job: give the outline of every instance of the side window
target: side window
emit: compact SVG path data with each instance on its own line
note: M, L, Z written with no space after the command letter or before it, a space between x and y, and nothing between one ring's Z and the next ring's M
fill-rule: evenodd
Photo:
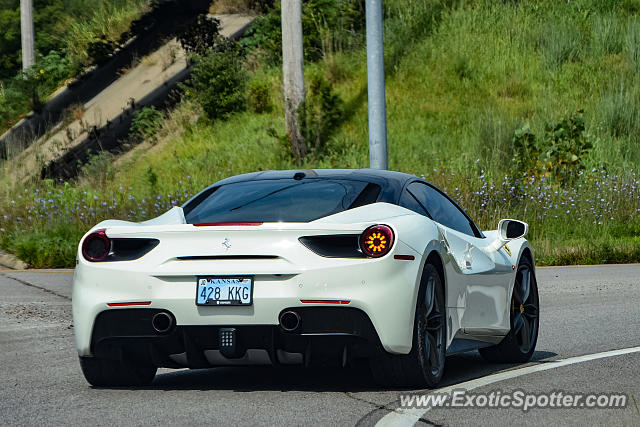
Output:
M441 224L454 230L473 236L478 236L469 219L446 197L437 190L430 186L419 182L415 182L408 185L408 190L426 209L432 219Z
M430 217L429 216L423 207L417 202L415 197L406 190L402 194L400 201L400 206L404 207L424 216Z

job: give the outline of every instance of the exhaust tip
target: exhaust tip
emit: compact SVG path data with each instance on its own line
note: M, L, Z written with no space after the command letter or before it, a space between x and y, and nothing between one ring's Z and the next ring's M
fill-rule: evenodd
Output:
M174 324L173 317L167 312L159 312L154 315L151 322L153 327L155 331L159 333L163 333L167 332L172 328Z
M282 313L280 317L280 325L283 330L288 332L292 332L299 328L301 323L301 319L299 314L293 311L287 311Z

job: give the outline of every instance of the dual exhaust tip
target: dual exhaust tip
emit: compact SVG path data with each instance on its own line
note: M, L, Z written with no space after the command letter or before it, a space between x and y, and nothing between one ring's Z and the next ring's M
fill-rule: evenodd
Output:
M164 310L153 315L151 323L154 330L159 333L165 333L169 331L173 328L175 323L172 315ZM293 332L300 328L301 322L301 317L296 311L285 311L280 316L279 322L282 329L287 332Z
M173 316L169 313L165 311L161 311L153 315L151 322L153 328L156 332L161 333L165 333L169 331L173 328L174 324L174 320Z
M284 311L280 316L280 326L284 331L289 332L294 332L299 328L301 324L301 320L300 316L297 312L293 311Z

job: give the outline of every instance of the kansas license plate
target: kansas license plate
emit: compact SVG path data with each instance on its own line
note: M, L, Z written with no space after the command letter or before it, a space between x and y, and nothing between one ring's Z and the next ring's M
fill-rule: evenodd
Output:
M196 305L228 306L247 305L252 305L252 288L253 282L251 278L216 277L198 277L197 282Z

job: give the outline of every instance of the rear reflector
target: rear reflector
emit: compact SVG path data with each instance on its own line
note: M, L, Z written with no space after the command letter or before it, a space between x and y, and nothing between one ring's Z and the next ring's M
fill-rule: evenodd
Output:
M401 260L413 260L416 258L412 255L394 255L394 259Z
M198 223L192 224L195 226L258 226L264 224L261 222L213 222L211 223Z
M114 307L131 306L143 306L150 305L152 301L147 301L143 302L131 302L111 303L106 304L110 307Z
M334 304L345 305L350 303L350 300L301 300L302 303L307 304Z

